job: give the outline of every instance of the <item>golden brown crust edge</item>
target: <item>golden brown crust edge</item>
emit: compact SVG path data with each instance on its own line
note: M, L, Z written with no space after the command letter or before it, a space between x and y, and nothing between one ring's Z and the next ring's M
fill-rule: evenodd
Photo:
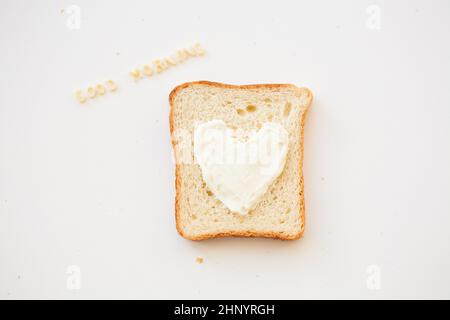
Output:
M305 121L307 112L312 102L313 97L312 93L308 88L300 87L290 84L261 84L239 85L233 85L215 82L205 81L200 81L189 82L176 86L169 95L169 103L170 107L169 116L169 123L171 138L172 148L175 148L172 136L174 125L173 119L174 99L179 91L192 85L207 85L221 88L244 89L273 88L281 88L285 87L294 88L299 91L306 91L308 98L305 111L301 115L301 145L300 149L301 155L300 171L300 209L301 225L300 230L297 234L291 235L286 235L281 233L273 232L245 231L235 231L205 234L197 237L191 237L185 234L179 223L179 199L181 180L179 172L179 165L175 163L175 185L176 189L175 202L175 212L176 228L179 234L186 239L195 241L225 237L259 237L276 239L281 240L295 240L299 239L303 236L305 227L305 210L304 189L303 166L304 132Z

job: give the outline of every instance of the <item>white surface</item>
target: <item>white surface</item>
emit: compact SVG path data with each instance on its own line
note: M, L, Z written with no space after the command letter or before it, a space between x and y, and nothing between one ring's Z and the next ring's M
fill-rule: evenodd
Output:
M64 1L9 1L1 2L0 23L0 153L0 298L450 298L450 88L449 1L336 1L248 2L176 1L160 2ZM174 223L174 173L169 142L167 95L176 84L201 79L240 84L286 82L310 87L316 96L307 122L304 167L306 188L307 220L305 237L301 241L287 242L259 239L225 239L201 242L186 241L176 233ZM134 83L127 73L133 68L173 53L177 48L189 46L199 40L208 53L153 78ZM73 91L111 77L120 85L119 91L80 106L74 99ZM72 31L65 25L69 14L59 12L73 3L81 8L81 29ZM366 27L368 5L379 5L382 20L379 30ZM81 271L81 289L72 290L66 286L68 266L77 265ZM381 288L372 291L366 284L371 265L379 266ZM204 257L204 264L195 263L196 256Z

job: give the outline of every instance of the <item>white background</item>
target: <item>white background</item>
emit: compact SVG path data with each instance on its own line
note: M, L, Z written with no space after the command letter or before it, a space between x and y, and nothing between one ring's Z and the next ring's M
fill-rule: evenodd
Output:
M450 2L446 1L120 1L8 1L0 2L0 298L378 298L450 298ZM168 93L179 83L202 79L235 84L262 83L292 83L309 87L316 97L307 119L304 164L307 217L305 238L291 242L262 239L223 239L200 242L186 241L176 233L174 219L174 174L168 130ZM194 58L160 75L134 83L128 73L134 68L174 53L178 48L189 47L198 40L207 51L206 57ZM80 105L72 93L110 78L117 82L120 90ZM81 8L80 29L70 29L68 8L71 4ZM80 269L81 288L73 290L70 273L70 265ZM372 4L380 11L379 30L374 20ZM204 264L195 263L196 257L204 257ZM374 275L381 286L373 286Z

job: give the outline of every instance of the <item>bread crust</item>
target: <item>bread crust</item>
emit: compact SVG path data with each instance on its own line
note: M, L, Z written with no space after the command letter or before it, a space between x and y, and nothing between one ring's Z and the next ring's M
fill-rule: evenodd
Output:
M276 239L281 240L295 240L303 237L305 226L305 211L304 188L303 168L304 134L304 130L306 115L311 104L313 97L312 93L308 88L300 87L290 84L262 84L234 85L200 80L202 81L187 82L177 86L169 93L169 103L170 107L169 116L169 124L171 137L172 137L174 126L173 112L174 108L174 100L179 91L193 85L207 85L221 88L240 89L246 90L247 89L270 88L288 88L297 90L299 92L304 92L308 95L308 99L305 110L301 115L300 136L301 137L300 146L301 153L299 166L300 182L300 210L301 224L299 232L293 235L288 235L277 232L263 232L250 230L242 231L235 231L214 233L210 233L195 237L191 237L185 233L180 224L179 212L180 210L180 193L181 179L179 171L179 164L175 163L175 185L176 189L175 204L175 212L176 228L179 234L186 239L194 241L225 237L259 237ZM171 138L172 148L175 148L174 142Z

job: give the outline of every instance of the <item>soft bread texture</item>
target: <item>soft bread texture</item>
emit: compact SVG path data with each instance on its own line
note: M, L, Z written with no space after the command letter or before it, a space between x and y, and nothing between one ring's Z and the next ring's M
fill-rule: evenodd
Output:
M306 113L312 101L312 94L309 89L301 88L288 84L230 85L205 81L197 81L183 84L174 88L169 97L170 109L170 128L176 164L175 181L176 188L175 211L177 231L184 237L193 240L201 240L210 238L231 236L242 237L266 237L287 240L298 239L303 235L305 220L304 187L302 170L303 154L303 135ZM199 165L194 162L193 157L191 164L181 160L180 154L185 154L186 143L180 143L180 136L176 133L181 131L192 137L196 123L209 121L214 119L222 119L229 127L247 130L256 130L265 122L277 122L282 124L289 134L289 148L284 170L267 191L253 210L246 216L230 212L212 193L204 183Z

